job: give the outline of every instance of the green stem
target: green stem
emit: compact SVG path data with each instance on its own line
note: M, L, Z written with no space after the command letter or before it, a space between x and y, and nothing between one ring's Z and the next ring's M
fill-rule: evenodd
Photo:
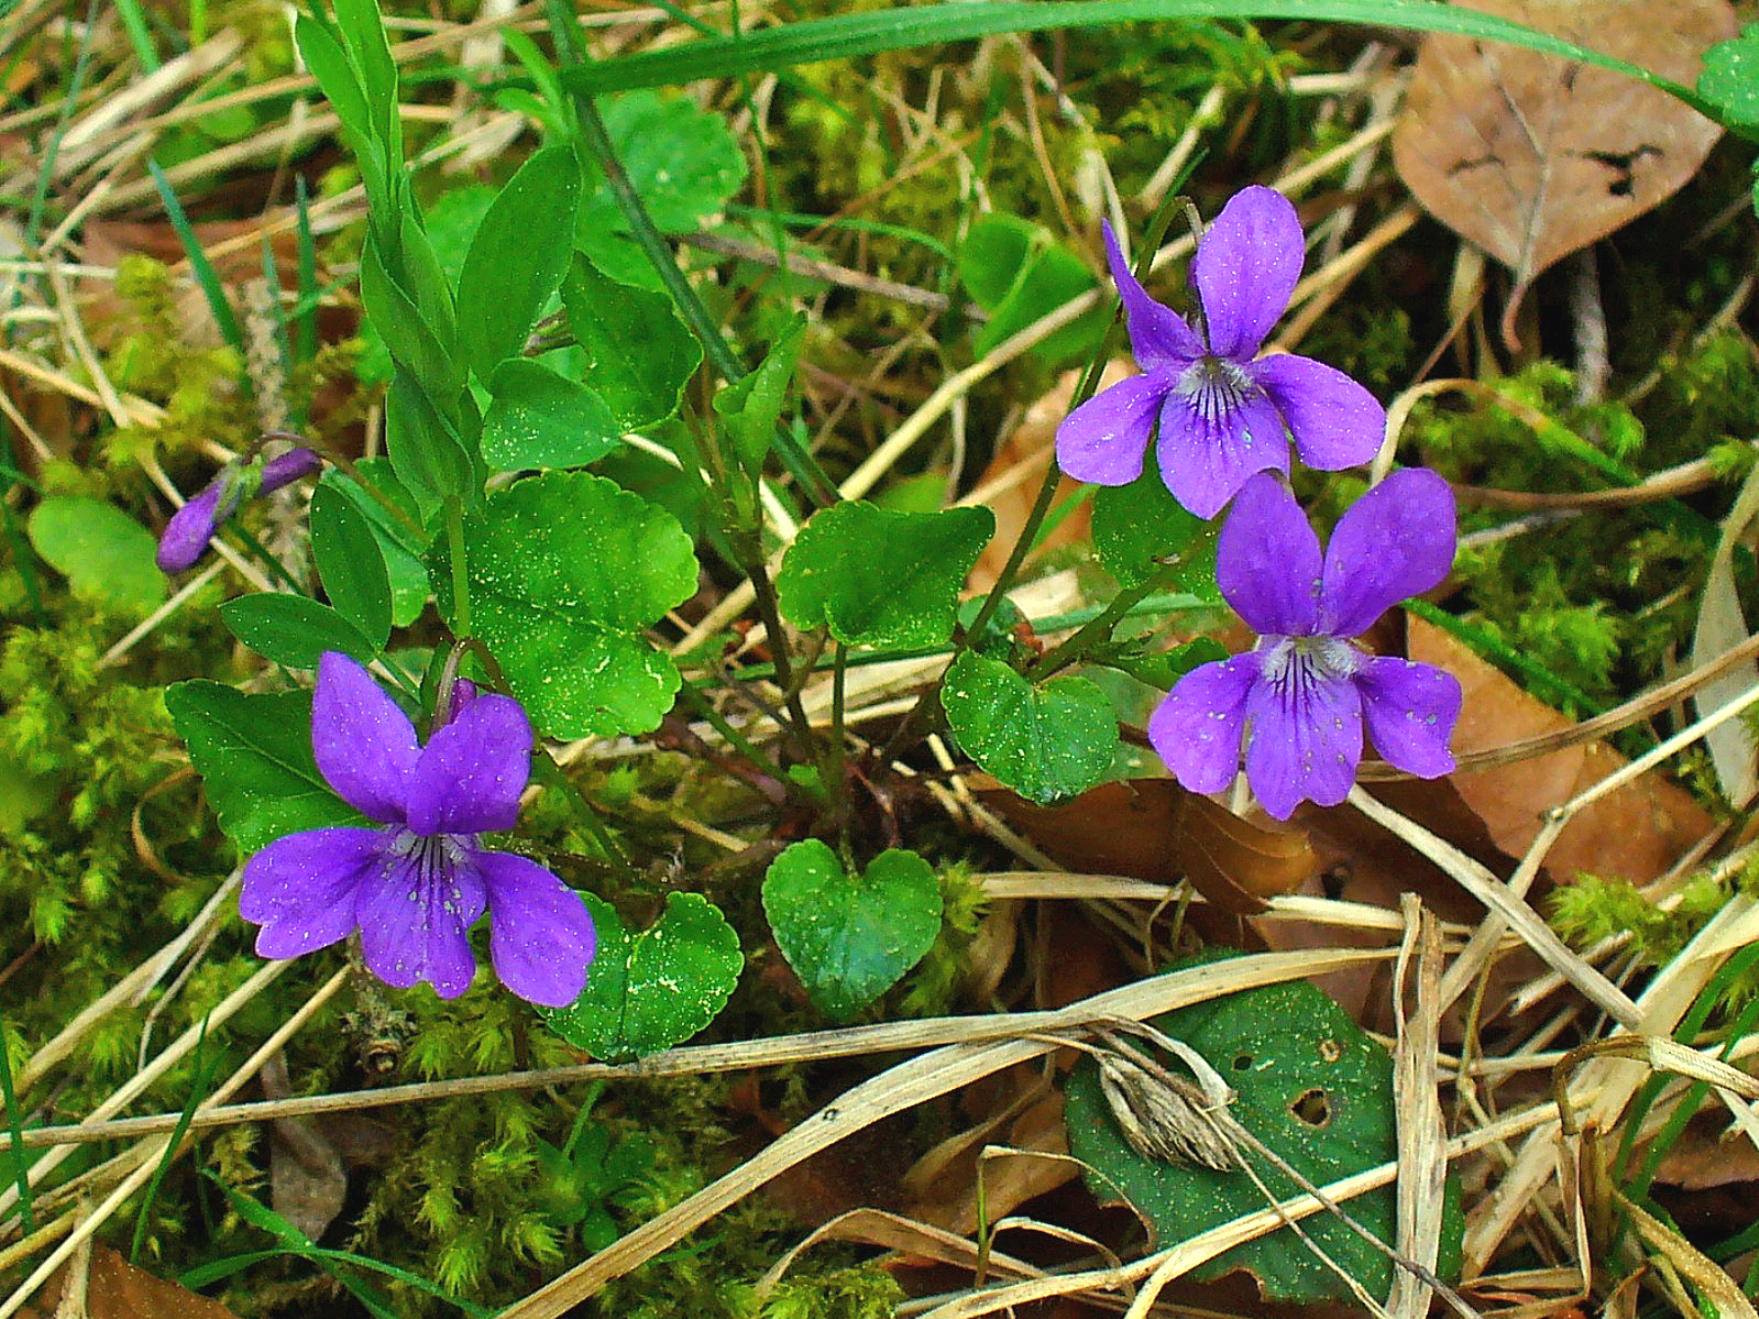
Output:
M735 750L760 771L775 778L780 782L788 780L785 770L741 732L695 687L686 682L680 690L680 700L689 707L693 714L702 718Z
M460 641L471 638L472 630L462 503L455 496L445 501L445 515L453 593L454 613L453 632Z
M534 758L534 764L540 775L549 782L559 785L575 799L580 807L579 816L587 831L603 852L608 862L626 884L637 884L641 878L592 803L555 760L548 750L540 747L540 755Z
M833 654L833 681L831 722L827 761L827 781L824 785L834 805L840 810L846 802L844 779L845 763L844 731L845 717L845 683L847 664L847 648L842 642L835 642Z
M1205 525L1186 549L1169 559L1160 570L1135 586L1121 590L1104 610L1035 662L1025 675L1032 681L1041 681L1080 658L1095 639L1108 637L1113 627L1138 604L1161 589L1172 585L1172 581L1193 558L1203 553L1219 537L1219 523Z

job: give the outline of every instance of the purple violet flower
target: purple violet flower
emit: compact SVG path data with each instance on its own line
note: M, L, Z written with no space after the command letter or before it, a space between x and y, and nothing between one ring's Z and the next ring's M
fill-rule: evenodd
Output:
M482 848L477 834L513 828L528 775L532 730L520 703L503 695L456 691L448 709L454 717L419 747L412 723L357 661L331 651L321 657L312 715L313 749L322 776L345 801L382 827L324 827L281 837L252 857L245 867L239 912L261 926L255 950L264 957L285 959L334 944L358 928L365 963L382 981L401 989L426 980L443 999L461 996L473 980L476 964L466 931L487 908L491 918L490 951L496 974L515 995L544 1006L567 1006L581 994L596 947L595 927L583 900L548 869L525 857Z
M1366 631L1387 608L1438 585L1451 567L1456 547L1453 492L1441 477L1423 468L1395 472L1343 513L1322 560L1318 538L1290 492L1274 474L1254 475L1242 489L1218 538L1217 579L1226 601L1260 636L1255 650L1198 667L1182 677L1148 722L1149 741L1184 787L1198 793L1220 792L1233 782L1244 741L1246 774L1252 789L1270 816L1286 820L1302 800L1333 806L1348 796L1362 752L1364 728L1385 761L1422 778L1440 777L1455 768L1448 743L1462 703L1461 687L1453 675L1429 665L1368 654L1348 641Z
M186 502L168 521L161 536L155 562L167 574L183 571L193 566L204 555L215 533L231 517L245 497L271 493L319 470L323 461L311 449L295 448L263 463L252 490L252 471L228 467L200 493Z
M1333 471L1370 461L1382 444L1386 413L1372 395L1348 375L1309 358L1284 353L1256 359L1262 342L1284 309L1302 271L1304 238L1293 204L1272 189L1254 185L1233 196L1200 241L1190 271L1202 310L1198 331L1174 311L1152 300L1131 272L1108 223L1104 228L1108 262L1126 311L1132 351L1144 373L1116 384L1069 413L1056 432L1057 461L1068 476L1100 485L1127 485L1141 474L1149 441L1158 424L1157 456L1162 479L1180 504L1200 518L1213 518L1256 471L1289 472L1289 437L1307 467Z

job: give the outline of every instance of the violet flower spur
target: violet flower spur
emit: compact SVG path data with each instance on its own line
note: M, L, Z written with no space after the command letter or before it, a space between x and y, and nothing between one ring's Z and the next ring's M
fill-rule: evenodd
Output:
M1382 443L1386 413L1366 389L1342 372L1307 357L1284 354L1256 358L1262 343L1289 301L1305 260L1303 234L1292 203L1270 188L1253 186L1232 197L1199 242L1190 273L1202 309L1198 328L1149 296L1132 273L1108 224L1104 226L1108 261L1126 312L1132 351L1144 374L1117 383L1071 412L1057 429L1056 446L1060 468L1075 479L1103 485L1126 485L1140 476L1151 435L1163 481L1180 504L1202 519L1214 518L1252 474L1263 470L1290 471L1289 439L1307 466L1325 471L1346 468L1372 460Z
M200 493L186 502L168 521L160 537L156 561L161 570L169 574L184 571L200 560L218 529L228 521L246 497L271 493L319 470L323 461L312 449L295 448L261 464L260 472L229 467Z
M1219 536L1217 581L1230 606L1261 636L1253 651L1199 667L1182 677L1148 722L1148 739L1183 786L1197 793L1219 792L1233 783L1244 742L1246 777L1268 814L1286 820L1302 800L1333 806L1348 796L1362 752L1364 728L1386 762L1423 778L1438 777L1455 768L1448 742L1460 710L1462 691L1454 676L1430 665L1368 654L1347 640L1365 632L1388 607L1436 586L1450 570L1455 550L1454 499L1448 483L1431 471L1414 469L1395 472L1354 504L1339 520L1322 562L1318 538L1279 477L1257 474L1243 487Z
M254 855L245 867L239 912L261 926L255 950L266 958L288 958L329 946L359 929L364 962L376 976L398 989L426 980L443 999L461 996L473 980L476 964L466 931L487 908L491 918L490 951L496 974L513 993L542 1006L567 1006L581 994L596 945L595 926L580 896L532 859L480 847L478 833L513 828L530 767L531 727L519 702L503 695L455 691L444 722L421 747L411 722L359 663L333 651L321 657L313 705L313 748L319 770L338 795L381 827L329 827L284 836Z

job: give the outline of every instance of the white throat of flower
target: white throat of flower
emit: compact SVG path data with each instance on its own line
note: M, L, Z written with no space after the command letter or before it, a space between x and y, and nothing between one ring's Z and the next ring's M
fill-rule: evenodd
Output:
M1177 396L1190 400L1194 412L1207 424L1214 425L1238 410L1246 398L1256 392L1257 388L1239 365L1225 358L1207 353L1182 372L1172 392Z
M1330 686L1349 679L1360 669L1366 657L1358 648L1343 639L1327 635L1307 636L1267 636L1262 637L1257 648L1265 653L1260 672L1263 681L1271 685L1285 704L1304 704L1316 687Z

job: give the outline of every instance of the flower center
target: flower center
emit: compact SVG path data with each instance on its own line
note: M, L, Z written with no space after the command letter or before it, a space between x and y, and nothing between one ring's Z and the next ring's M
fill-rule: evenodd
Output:
M447 834L418 835L404 828L396 828L386 849L386 858L411 882L409 897L412 902L431 904L437 902L448 912L456 911L461 904L456 872L465 855L463 836Z
M1214 425L1238 409L1256 388L1244 371L1232 361L1212 354L1206 354L1184 370L1172 393L1190 401L1193 411L1206 423Z
M1337 637L1320 636L1265 636L1260 639L1258 649L1266 652L1261 671L1263 681L1271 685L1285 706L1299 706L1307 703L1316 689L1349 679L1358 671L1365 656L1358 648Z

